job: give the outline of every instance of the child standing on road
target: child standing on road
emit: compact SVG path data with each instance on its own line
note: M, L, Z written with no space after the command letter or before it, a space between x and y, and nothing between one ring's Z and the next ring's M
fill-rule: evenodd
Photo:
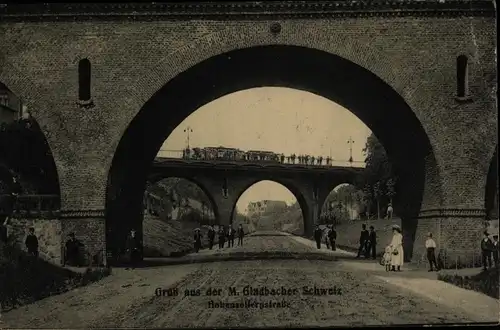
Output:
M382 259L383 265L385 265L386 271L388 272L390 271L391 263L391 256L392 250L389 244L385 249L385 252Z

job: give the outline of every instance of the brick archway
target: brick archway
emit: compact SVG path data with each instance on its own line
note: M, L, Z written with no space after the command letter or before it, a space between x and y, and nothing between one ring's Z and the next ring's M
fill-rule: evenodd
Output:
M164 141L183 120L203 105L227 94L241 90L266 86L286 87L310 92L327 98L341 105L352 112L372 130L384 147L393 165L404 201L401 217L408 220L407 232L413 238L416 228L416 221L409 221L418 217L424 195L424 187L431 185L434 189L425 192L433 194L433 200L441 200L441 195L438 170L430 141L420 122L403 98L390 86L370 71L341 57L319 50L295 46L274 45L240 49L212 57L190 68L169 81L147 101L125 131L115 152L109 174L106 201L106 221L108 230L120 223L121 219L139 216L142 204L142 195L150 165Z

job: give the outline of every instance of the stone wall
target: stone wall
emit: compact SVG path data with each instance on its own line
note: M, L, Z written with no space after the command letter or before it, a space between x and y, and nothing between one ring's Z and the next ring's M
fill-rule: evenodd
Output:
M39 243L39 253L40 257L54 264L61 264L63 251L62 236L61 237L62 231L61 221L58 219L38 219L18 218L14 218L9 221L8 228L8 235L14 237L21 249L26 250L25 243L24 243L30 227L33 227Z

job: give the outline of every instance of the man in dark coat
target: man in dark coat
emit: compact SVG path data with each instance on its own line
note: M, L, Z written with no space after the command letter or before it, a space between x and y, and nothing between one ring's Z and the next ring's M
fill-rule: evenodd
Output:
M498 235L494 235L493 238L493 258L495 266L498 267L499 265L499 248Z
M376 257L376 250L377 238L376 233L373 226L368 227L370 228L368 242L369 240L369 249L368 256L369 258L370 254L369 252L371 252L371 256L375 261Z
M369 234L367 230L366 229L366 225L364 224L362 224L362 228L359 241L359 246L358 253L356 258L358 258L360 257L362 252L363 252L364 250L366 255L367 241L368 243Z
M491 254L493 250L493 244L490 239L489 236L488 232L484 232L484 236L481 242L482 260L483 269L486 270L488 265L490 269L492 265L492 263Z
M320 229L318 225L317 225L315 229L314 234L315 242L316 240L317 249L320 249L321 247L322 230Z
M127 238L127 247L126 245L128 255L129 257L130 268L134 269L137 265L139 261L140 257L140 251L141 243L139 238L136 234L135 228L134 230L133 228ZM128 266L126 269L129 270Z
M75 232L74 234L73 232L69 234L69 238L66 243L66 254L64 260L64 264L68 264L72 266L75 266L80 267L82 264L81 255L80 250L83 245L75 236Z
M29 254L35 257L38 257L38 251L39 245L37 237L34 233L34 228L29 228L29 232L27 236L25 241L25 245Z
M209 229L207 234L209 241L209 249L211 250L213 247L215 236L215 231L213 227L214 226L209 226Z
M228 247L234 247L235 230L234 229L232 226L230 226L227 234L228 240Z
M330 242L330 245L333 251L336 251L336 242L337 234L333 226L332 225L328 233L328 237Z
M222 249L224 247L225 239L225 231L223 226L220 226L219 228L218 235L219 245L219 249Z
M197 228L196 230L195 228L194 239L194 247L196 254L201 248L201 232L199 228Z
M238 233L238 246L243 245L243 242L244 232L242 224L239 224Z

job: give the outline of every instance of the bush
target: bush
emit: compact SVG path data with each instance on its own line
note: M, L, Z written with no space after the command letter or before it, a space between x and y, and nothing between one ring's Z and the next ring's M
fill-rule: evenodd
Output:
M439 280L452 284L465 289L472 290L483 293L489 296L494 298L499 299L499 268L493 268L482 272L474 276L447 275L439 274L438 277Z
M9 305L24 305L49 296L62 293L77 287L83 286L101 279L111 274L110 268L99 268L93 269L89 268L83 273L77 273L65 268L59 267L49 263L39 258L35 258L18 249L12 242L4 243L0 241L0 301L3 308Z

